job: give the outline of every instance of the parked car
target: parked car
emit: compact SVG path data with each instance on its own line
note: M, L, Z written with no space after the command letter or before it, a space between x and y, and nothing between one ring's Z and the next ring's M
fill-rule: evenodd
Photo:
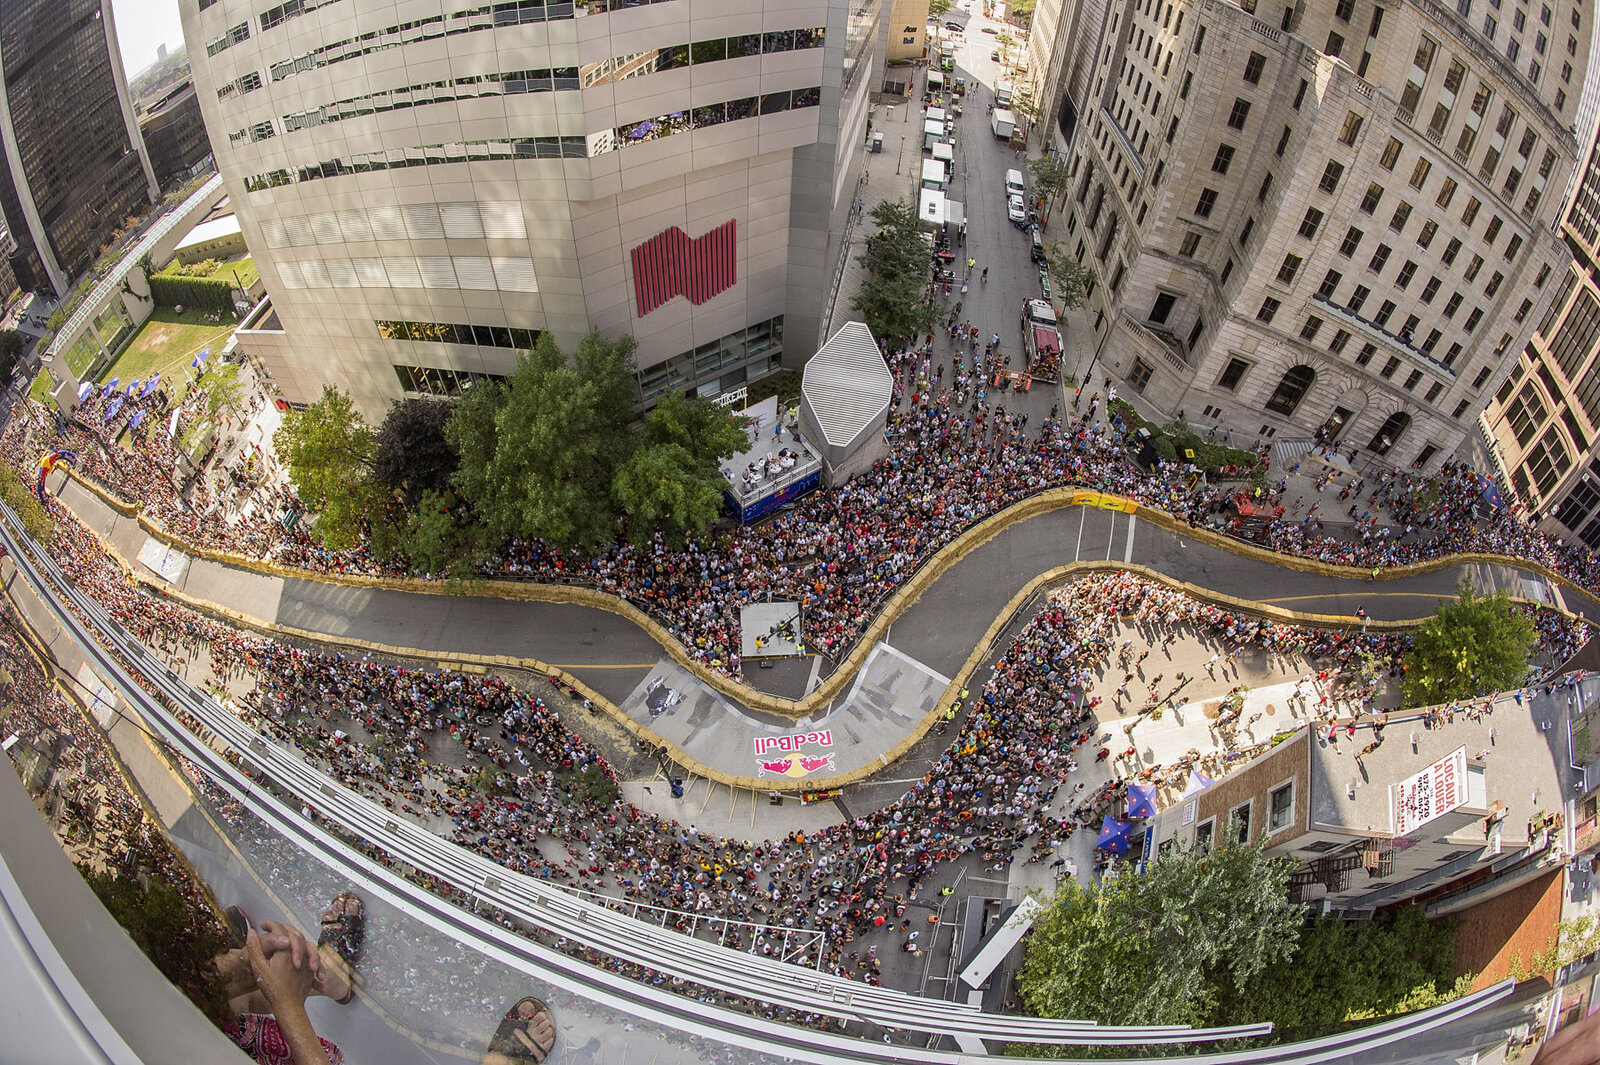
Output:
M946 30L952 33L960 33L964 32L964 27L960 24L953 21L946 21L945 26Z
M1027 212L1020 196L1012 195L1007 198L1008 218L1013 224L1023 225L1027 220Z

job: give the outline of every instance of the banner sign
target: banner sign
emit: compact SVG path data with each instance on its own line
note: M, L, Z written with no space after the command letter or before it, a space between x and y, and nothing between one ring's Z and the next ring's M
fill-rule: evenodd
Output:
M807 733L758 737L753 740L756 755L761 756L772 750L791 752L809 744L830 748L833 744L830 729Z
M1391 786L1393 832L1396 837L1407 835L1435 819L1458 808L1466 802L1467 757L1464 745L1415 775Z

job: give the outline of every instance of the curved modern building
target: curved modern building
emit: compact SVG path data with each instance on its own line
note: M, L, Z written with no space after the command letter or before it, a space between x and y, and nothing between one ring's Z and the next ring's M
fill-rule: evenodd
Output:
M451 395L476 377L504 375L541 331L567 346L588 330L637 336L641 403L672 387L716 394L772 369L786 351L799 360L815 348L859 169L869 98L883 50L882 0L641 0L590 3L457 0L185 0L182 15L194 76L216 157L272 302L248 320L240 344L267 368L289 402L313 400L325 382L346 388L372 418L405 394Z

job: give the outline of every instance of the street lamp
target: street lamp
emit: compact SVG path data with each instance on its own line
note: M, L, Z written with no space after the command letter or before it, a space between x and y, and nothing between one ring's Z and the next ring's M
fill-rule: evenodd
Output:
M906 135L901 135L901 146L899 158L897 160L897 167L896 174L900 175L902 166L906 139Z

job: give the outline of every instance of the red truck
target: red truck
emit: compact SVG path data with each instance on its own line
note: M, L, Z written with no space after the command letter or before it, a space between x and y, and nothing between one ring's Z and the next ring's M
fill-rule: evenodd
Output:
M1062 343L1061 325L1051 303L1043 299L1030 298L1024 300L1020 319L1023 347L1027 360L1028 374L1036 380L1051 383L1059 382L1061 373Z

